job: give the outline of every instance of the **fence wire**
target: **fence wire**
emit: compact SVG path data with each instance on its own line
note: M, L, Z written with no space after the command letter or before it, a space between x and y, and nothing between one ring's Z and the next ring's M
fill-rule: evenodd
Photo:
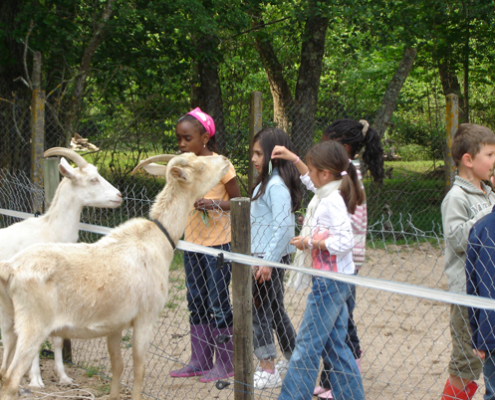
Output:
M369 399L405 399L412 398L431 399L440 397L447 377L451 351L450 322L450 304L415 297L414 286L408 295L366 288L356 284L356 304L353 315L361 345L361 373L365 396ZM220 391L213 383L200 383L200 377L174 378L170 376L170 371L187 366L191 353L190 314L187 298L187 285L183 252L178 250L170 267L169 299L158 319L148 354L143 393L157 399L180 396L191 398L233 398L233 384ZM448 286L444 275L443 238L438 225L429 230L420 230L411 215L398 215L395 221L385 212L378 221L368 226L367 237L366 260L358 275L424 287L447 290ZM123 206L113 210L85 209L82 218L84 222L102 226L115 226L131 217L147 215L154 198L139 185L120 188L126 201ZM13 174L1 169L0 203L3 208L29 212L29 199L35 196L43 196L43 191L32 186L25 174ZM110 363L104 339L73 341L73 363L103 376L110 376ZM293 287L285 287L284 306L295 332L299 333L311 288L296 292ZM133 387L132 364L132 331L125 331L121 345L125 366L121 384ZM278 384L275 388L255 389L255 398L278 398L281 389ZM0 215L1 228L6 227L19 220ZM277 355L275 362L279 365L285 360L277 339L275 340ZM97 240L100 235L81 233L80 240L89 242ZM485 389L480 378L480 389L473 399L480 399ZM319 360L316 370L309 365L303 373L313 370L313 374L322 368ZM259 366L258 359L253 352L253 371ZM307 384L317 387L319 380ZM280 369L282 379L286 371ZM49 363L44 370L53 368ZM163 180L156 183L163 186ZM227 381L234 382L232 376ZM493 287L489 280L487 285Z

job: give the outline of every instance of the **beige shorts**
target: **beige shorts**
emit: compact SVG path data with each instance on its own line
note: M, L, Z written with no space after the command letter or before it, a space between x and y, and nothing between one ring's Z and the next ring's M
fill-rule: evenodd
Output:
M463 379L479 380L483 367L481 360L473 354L471 335L471 329L469 324L468 309L466 306L451 305L450 320L450 327L452 342L452 354L448 369L449 375L457 376Z

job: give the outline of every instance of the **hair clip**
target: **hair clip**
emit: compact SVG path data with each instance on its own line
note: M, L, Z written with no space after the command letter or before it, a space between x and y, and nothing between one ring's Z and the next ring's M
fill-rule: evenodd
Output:
M363 137L366 136L366 135L368 131L369 125L368 121L364 120L359 120L359 124L360 122L363 126L362 131Z
M340 175L343 176L347 175L349 174L345 171L342 171Z
M271 175L272 173L272 162L270 159L268 166L268 175Z

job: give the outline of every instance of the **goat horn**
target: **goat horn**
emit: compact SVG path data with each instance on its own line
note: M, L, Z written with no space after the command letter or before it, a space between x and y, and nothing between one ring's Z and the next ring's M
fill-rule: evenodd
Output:
M74 151L70 149L61 147L56 147L49 149L44 152L44 157L48 157L57 155L64 156L70 159L71 160L81 169L88 165L88 162L80 155Z
M137 171L139 169L146 165L156 162L169 162L172 158L176 157L176 155L168 154L161 154L163 155L159 155L153 156L141 161L133 170L131 174L132 175L134 175Z

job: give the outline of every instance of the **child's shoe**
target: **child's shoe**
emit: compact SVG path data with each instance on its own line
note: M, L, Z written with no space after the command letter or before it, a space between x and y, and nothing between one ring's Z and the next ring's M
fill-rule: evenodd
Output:
M263 389L274 388L282 386L282 380L278 371L274 369L274 373L272 374L266 371L261 371L255 372L253 381L255 389Z
M284 359L280 361L275 365L275 369L279 372L280 375L286 374L288 370L289 362L288 360Z
M474 395L478 387L477 383L475 381L471 381L468 385L465 386L464 390L456 389L451 383L448 378L442 395L442 400L470 400Z
M331 390L328 390L318 395L318 399L323 399L321 400L329 399L333 399L332 393Z
M321 394L326 392L330 390L331 389L324 388L320 386L317 386L314 390L313 396L319 396Z

